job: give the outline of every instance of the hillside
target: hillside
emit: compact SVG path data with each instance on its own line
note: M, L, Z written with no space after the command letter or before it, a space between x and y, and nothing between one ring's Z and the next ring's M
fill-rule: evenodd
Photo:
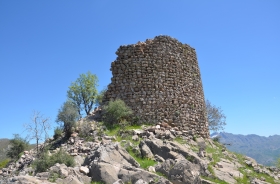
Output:
M159 184L180 184L184 183L197 184L253 183L257 184L280 183L280 170L272 167L265 167L259 164L252 158L230 152L223 145L208 138L204 138L196 136L190 136L187 132L181 131L176 127L172 127L165 123L161 123L155 126L149 125L131 125L127 124L122 126L106 127L103 123L96 120L94 115L82 119L77 123L78 125L69 139L62 136L55 139L50 139L40 146L46 148L47 155L40 166L55 159L64 159L69 157L74 159L74 165L70 166L65 165L68 161L59 164L54 162L47 168L46 172L38 170L38 166L34 167L36 163L36 150L25 151L19 160L11 164L6 168L0 170L0 183L43 183L47 184L54 183L71 183L80 184L84 183L99 184L103 183L114 184L146 184L150 183ZM67 155L61 156L62 151L65 151ZM85 132L90 133L85 136Z
M241 135L239 134L237 135L229 133L226 133L222 132L224 133L219 133L220 139L222 143L226 143L231 145L226 145L227 149L228 149L235 152L244 154L253 158L259 163L269 166L274 165L276 161L280 156L280 135L275 135L267 137L255 135L256 134L246 135Z

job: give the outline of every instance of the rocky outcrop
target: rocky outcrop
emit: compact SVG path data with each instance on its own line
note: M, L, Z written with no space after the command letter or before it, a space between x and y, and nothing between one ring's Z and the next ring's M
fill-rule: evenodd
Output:
M121 46L116 53L118 57L111 65L111 69L113 76L112 80L105 95L105 101L114 100L118 98L124 100L126 104L132 108L136 114L143 122L158 123L164 122L172 126L176 126L192 135L199 135L206 138L209 137L208 124L207 125L204 97L200 73L195 50L186 44L182 44L177 40L168 36L157 36L153 39L149 39L144 42L139 42L136 44Z
M90 125L94 128L89 131L89 137L85 138L80 137L82 130L77 127L76 131L67 141L62 138L55 140L50 139L44 146L51 145L52 150L47 151L50 155L62 149L72 155L75 161L75 167L69 167L58 163L51 167L45 172L35 173L30 165L36 157L35 150L26 153L16 162L12 163L6 168L0 170L0 184L13 183L24 183L28 184L39 183L69 183L76 184L89 183L92 181L99 181L104 183L125 184L123 183L142 184L154 183L157 184L179 184L183 183L190 184L213 184L212 179L220 182L235 183L245 175L249 178L250 183L259 184L271 183L272 179L274 183L280 183L280 172L278 168L267 168L259 164L253 159L249 157L241 157L245 160L240 160L236 155L228 151L221 145L209 139L205 139L200 137L193 137L174 127L170 128L163 123L152 126L144 126L140 129L132 129L125 130L121 129L115 136L107 136L103 130L107 128L98 123L91 120ZM142 165L135 160L135 156L139 159L153 160L155 164L144 169ZM122 142L116 142L120 137L122 137ZM83 120L84 124L88 120ZM134 155L131 155L131 150Z

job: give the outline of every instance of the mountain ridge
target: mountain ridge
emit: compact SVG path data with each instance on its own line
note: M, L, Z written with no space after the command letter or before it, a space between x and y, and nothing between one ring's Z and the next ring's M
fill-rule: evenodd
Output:
M245 135L239 134L235 134L224 132L219 132L221 133L217 133L211 134L211 137L219 135L220 139L221 144L222 143L231 151L239 153L244 154L255 159L259 163L263 164L264 165L271 166L275 164L277 160L280 156L280 135L274 135L266 137L267 136L260 136L256 134L251 134Z

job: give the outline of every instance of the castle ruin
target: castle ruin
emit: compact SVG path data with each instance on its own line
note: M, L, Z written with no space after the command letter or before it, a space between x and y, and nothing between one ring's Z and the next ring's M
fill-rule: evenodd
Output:
M142 122L157 124L158 123L165 122L174 127L178 127L182 131L187 132L191 135L199 135L208 139L209 134L202 83L195 50L186 44L182 44L177 40L168 36L157 36L153 39L148 39L144 42L139 42L136 44L120 46L116 53L118 57L111 65L111 69L113 76L107 91L104 97L105 101L114 100L118 98L123 100L134 111L135 115L139 116Z

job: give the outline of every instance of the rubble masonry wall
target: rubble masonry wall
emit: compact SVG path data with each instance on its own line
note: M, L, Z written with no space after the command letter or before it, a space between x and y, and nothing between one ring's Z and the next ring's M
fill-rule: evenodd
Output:
M119 98L125 101L126 104L140 117L141 121L155 124L165 122L172 126L176 126L181 130L187 132L191 135L199 135L203 137L209 137L208 123L207 122L204 96L201 78L195 50L186 44L182 44L177 40L168 36L157 36L153 39L148 39L144 42L139 42L136 44L120 46L116 53L118 57L111 65L111 69L113 76L111 82L105 95L105 101L113 100Z

